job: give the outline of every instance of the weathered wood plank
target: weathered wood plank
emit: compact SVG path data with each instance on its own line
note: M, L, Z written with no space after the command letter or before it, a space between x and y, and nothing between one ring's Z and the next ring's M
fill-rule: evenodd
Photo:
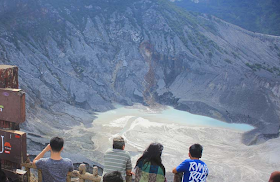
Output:
M18 67L14 66L6 65L0 65L0 88L13 88L18 89Z
M18 89L2 88L0 88L0 120L6 121L7 122L18 123L22 123L24 122L26 117L25 106L25 94L22 90Z
M4 130L0 129L0 159L1 159L15 163L17 163L20 167L20 164L26 161L27 157L26 138L26 133L20 131L8 130ZM6 169L5 165L1 167L5 167ZM9 165L6 166L8 167Z

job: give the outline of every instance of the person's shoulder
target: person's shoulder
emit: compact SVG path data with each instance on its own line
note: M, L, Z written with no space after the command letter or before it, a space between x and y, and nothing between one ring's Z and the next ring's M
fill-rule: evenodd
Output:
M46 165L47 167L50 162L50 158L42 158L38 160L35 162L37 168L40 169L44 168Z
M199 163L203 165L207 166L205 162L201 160L191 160L190 158L190 162L194 162L198 164Z
M114 151L112 150L114 149L110 148L106 150L105 154L108 153L110 153Z
M61 161L61 163L59 163L63 166L68 168L68 167L72 168L73 171L73 164L72 160L71 160L68 158L62 158Z
M123 156L130 157L130 155L128 151L119 149L112 149L112 151L107 153L113 153L111 154Z
M124 150L123 149L123 153L130 156L129 152Z
M42 158L37 161L38 163L38 161L43 162L47 162L51 159L49 158Z
M185 159L184 162L192 162L194 160L190 159Z
M68 161L72 162L71 159L67 158L62 158L63 161Z
M107 149L104 155L105 156L109 156L114 154L114 150L112 149Z
M126 156L130 156L129 152L124 150L118 149L109 149L105 152L105 156L108 155L119 155Z
M205 162L201 160L199 160L199 162L207 166Z
M130 155L128 151L122 150L118 152L120 155L125 156L128 158L130 158Z
M196 161L203 164L205 164L205 162L203 162L203 161L199 159L199 160Z
M72 160L68 158L62 158L61 160L66 163L72 163Z

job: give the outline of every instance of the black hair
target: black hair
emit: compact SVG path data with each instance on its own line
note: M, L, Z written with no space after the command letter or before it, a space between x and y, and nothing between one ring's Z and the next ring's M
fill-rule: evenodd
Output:
M143 163L144 164L149 162L153 165L157 165L161 167L165 176L165 168L162 163L161 156L163 148L162 144L158 143L151 143L148 148L144 151L143 155L137 160L136 166L138 165L141 160Z
M274 175L272 172L271 177L269 182L280 182L280 172L274 172L275 173Z
M103 177L103 182L122 182L124 181L120 172L118 171L112 171L114 172L106 173Z
M125 142L123 141L114 141L113 144L113 149L122 149L123 147L124 145L125 147Z
M280 175L279 174L275 176L272 180L272 182L280 182Z
M53 152L60 152L64 144L64 142L63 138L57 137L53 137L50 141L50 145Z
M200 144L193 144L193 145L189 147L189 152L192 157L197 158L201 158L202 154L203 148Z

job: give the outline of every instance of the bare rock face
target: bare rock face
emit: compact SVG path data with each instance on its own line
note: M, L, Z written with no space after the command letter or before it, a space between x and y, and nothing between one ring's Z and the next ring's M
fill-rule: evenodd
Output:
M256 129L244 135L244 143L253 144L279 135L280 99L280 37L258 34L247 31L211 16L188 13L176 8L168 2L163 0L98 0L94 3L86 0L78 1L62 0L58 2L54 0L46 1L33 1L5 0L0 2L0 63L19 66L20 73L20 87L27 92L28 116L28 121L23 127L28 131L42 134L51 132L52 128L59 129L80 123L91 124L93 111L105 111L113 108L113 102L129 105L138 102L150 105L157 103L165 104L194 113L213 117L228 122L246 123L254 125ZM36 125L43 122L44 128Z

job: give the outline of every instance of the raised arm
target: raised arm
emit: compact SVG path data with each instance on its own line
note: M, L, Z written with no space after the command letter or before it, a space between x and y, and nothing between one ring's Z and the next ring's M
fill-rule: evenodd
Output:
M51 149L50 144L48 144L42 151L42 152L37 155L33 161L33 163L36 167L36 162L44 156L46 152L50 151Z

